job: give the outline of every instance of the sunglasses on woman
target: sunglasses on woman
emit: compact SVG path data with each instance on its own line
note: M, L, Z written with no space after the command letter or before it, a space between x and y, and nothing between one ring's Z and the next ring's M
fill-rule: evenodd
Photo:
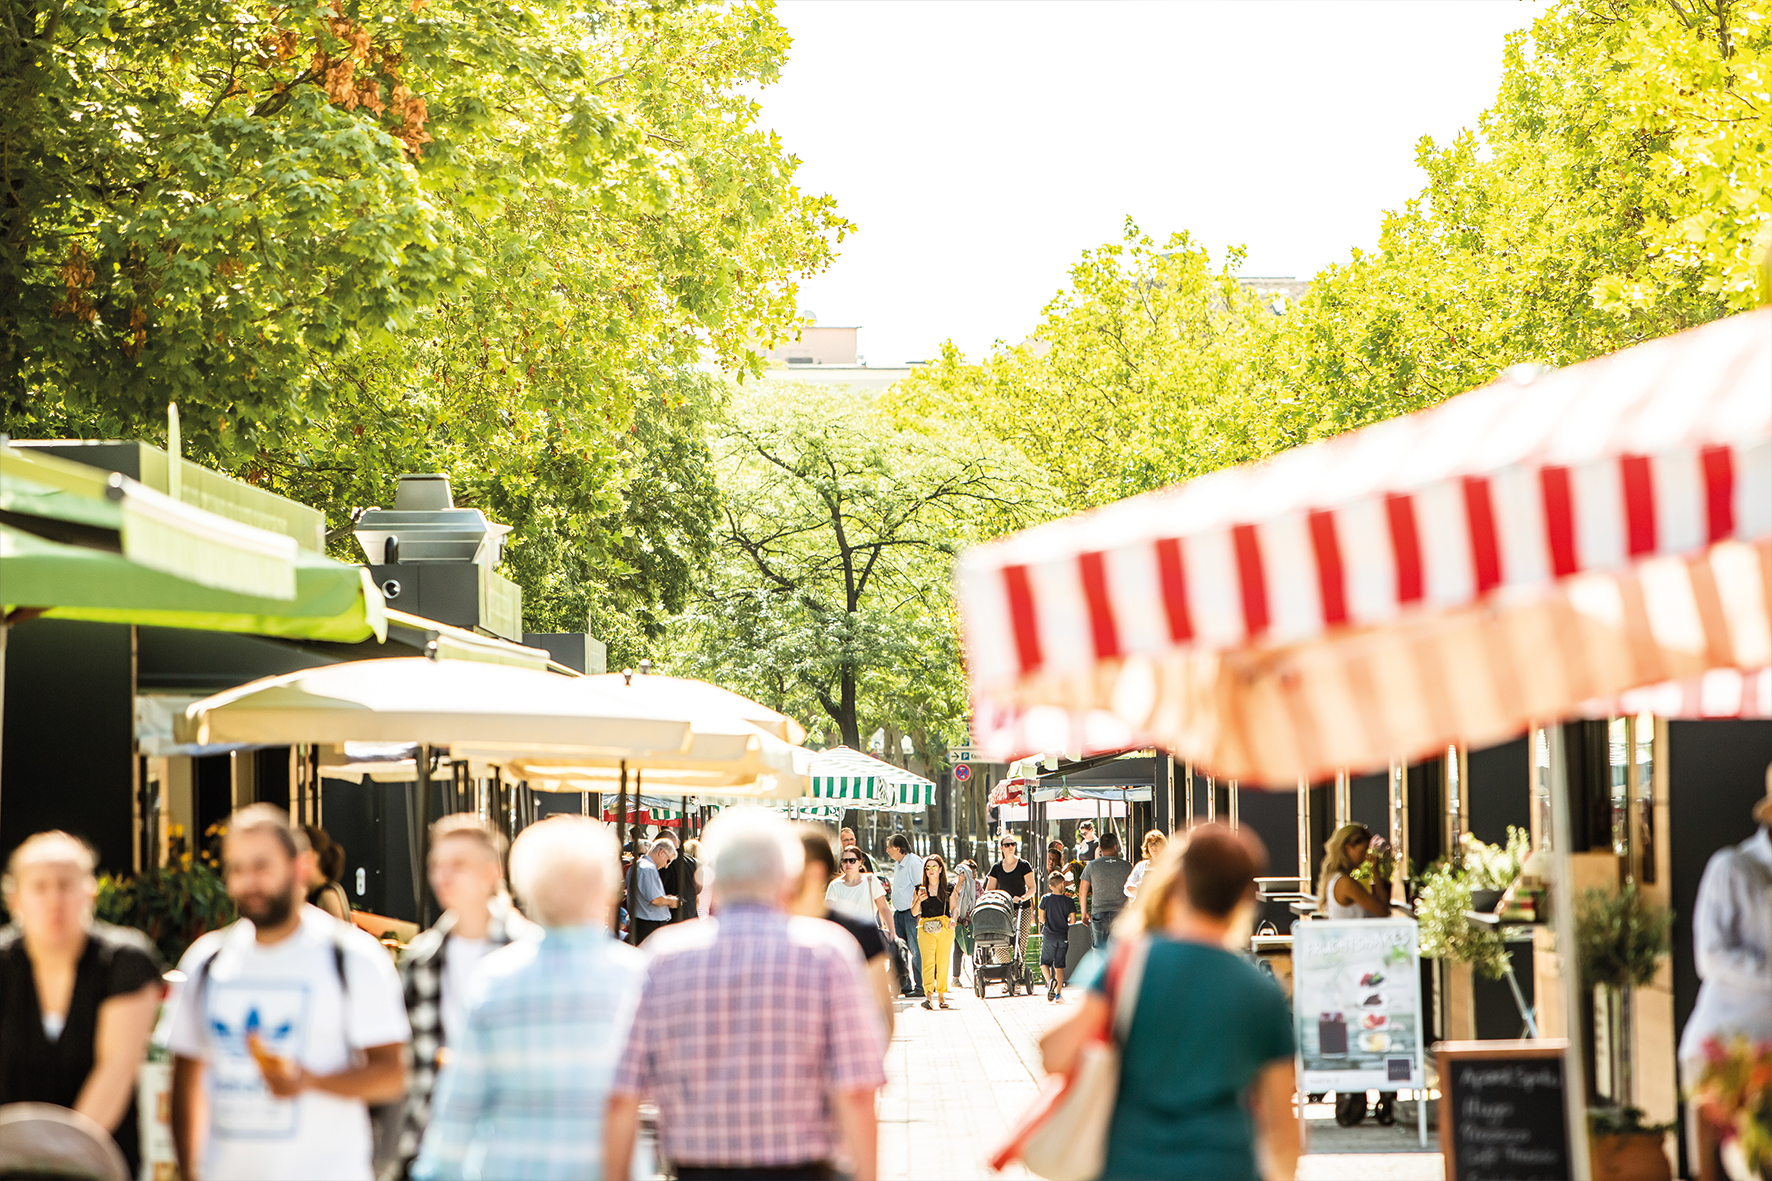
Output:
M841 858L843 864L859 864L859 858L849 857Z

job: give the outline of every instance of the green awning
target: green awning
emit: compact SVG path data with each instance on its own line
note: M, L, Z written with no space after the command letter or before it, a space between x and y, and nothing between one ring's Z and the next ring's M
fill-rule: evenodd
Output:
M298 546L292 538L230 519L173 499L124 476L51 456L0 445L0 522L51 541L120 553L134 563L202 586L243 595L289 601L297 594L294 561Z
M138 563L121 553L56 542L0 524L0 604L6 608L42 608L44 617L247 633L295 639L349 642L386 638L386 623L382 599L365 569L299 550L294 555L295 586L293 599L266 598L203 586Z

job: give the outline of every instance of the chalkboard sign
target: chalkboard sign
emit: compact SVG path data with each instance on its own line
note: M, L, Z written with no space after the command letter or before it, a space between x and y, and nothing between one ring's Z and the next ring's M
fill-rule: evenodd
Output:
M1444 1042L1434 1046L1441 1087L1439 1127L1447 1181L1564 1181L1571 1176L1570 1149L1564 1094L1564 1057L1566 1044L1561 1040Z

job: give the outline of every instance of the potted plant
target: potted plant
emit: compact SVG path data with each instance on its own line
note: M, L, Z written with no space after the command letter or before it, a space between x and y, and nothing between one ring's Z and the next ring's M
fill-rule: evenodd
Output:
M1666 1134L1674 1124L1643 1124L1643 1111L1633 1105L1620 1108L1600 1108L1589 1111L1591 1173L1595 1181L1671 1181L1672 1170L1663 1146Z
M1607 1021L1617 1069L1613 1093L1619 1104L1630 1106L1634 1095L1629 1015L1635 989L1651 981L1670 949L1671 913L1652 903L1633 880L1613 894L1598 889L1587 891L1577 908L1575 933L1581 980L1586 988L1596 993L1596 1021Z
M1510 825L1506 846L1490 845L1466 834L1455 857L1442 858L1429 868L1418 882L1415 910L1420 932L1421 953L1428 957L1470 964L1487 979L1500 979L1507 969L1509 952L1499 932L1472 922L1467 914L1477 908L1473 897L1479 889L1488 895L1491 909L1519 875L1531 843L1526 831Z
M1723 1164L1732 1181L1769 1181L1772 1177L1772 1040L1751 1044L1741 1037L1726 1045L1714 1037L1704 1042L1706 1064L1692 1095L1704 1120L1717 1129L1721 1136Z
M100 921L136 928L153 940L168 964L176 964L190 944L205 932L224 926L235 918L234 906L210 857L194 858L186 846L181 829L173 828L171 856L167 864L134 876L101 875L95 912Z

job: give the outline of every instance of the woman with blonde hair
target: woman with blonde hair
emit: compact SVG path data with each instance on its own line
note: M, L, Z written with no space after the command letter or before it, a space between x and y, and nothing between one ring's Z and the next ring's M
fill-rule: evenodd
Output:
M1161 853L1167 842L1167 838L1160 830L1152 829L1145 834L1141 844L1142 859L1133 867L1124 889L1124 894L1129 899L1136 899L1139 888L1155 858Z
M1375 877L1370 888L1362 885L1352 876L1354 871L1369 859L1372 834L1364 824L1350 823L1339 828L1325 844L1318 895L1320 908L1330 919L1358 919L1390 916L1390 881Z
M78 1110L111 1133L134 1175L140 1159L136 1097L139 1068L145 1056L162 995L160 958L155 948L140 932L95 921L96 857L90 845L66 832L48 831L29 836L10 856L2 886L13 924L0 931L0 1103L41 1102Z

